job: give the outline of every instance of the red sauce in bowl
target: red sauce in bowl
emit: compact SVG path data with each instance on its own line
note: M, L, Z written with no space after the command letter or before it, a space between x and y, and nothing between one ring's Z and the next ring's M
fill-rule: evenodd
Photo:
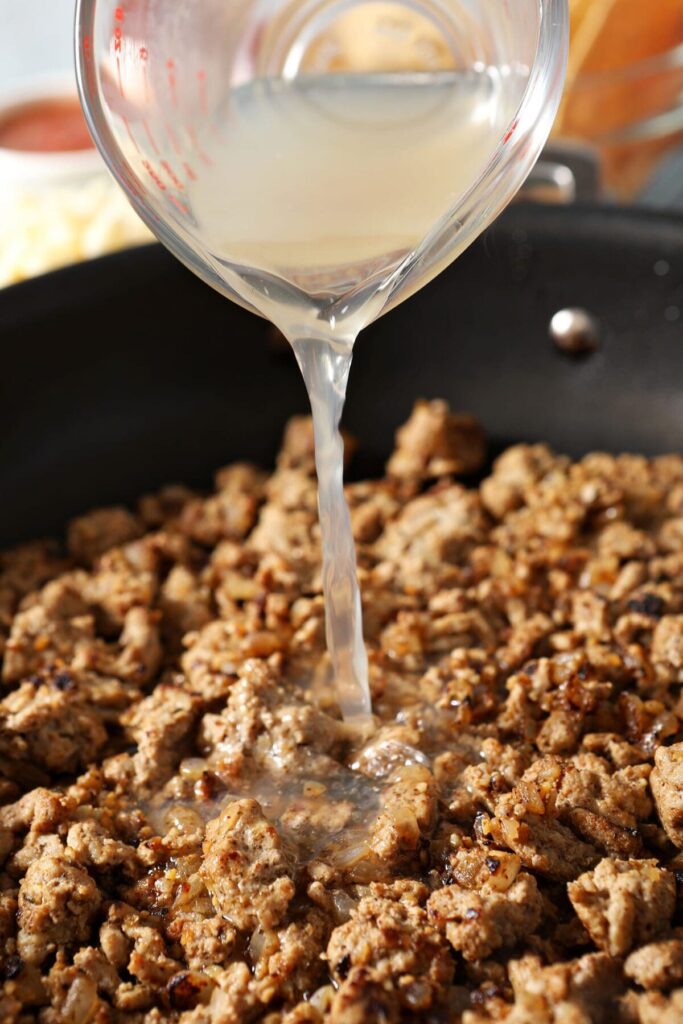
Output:
M92 148L93 144L78 100L74 98L51 98L21 104L0 115L0 147L17 151L51 153L80 151Z

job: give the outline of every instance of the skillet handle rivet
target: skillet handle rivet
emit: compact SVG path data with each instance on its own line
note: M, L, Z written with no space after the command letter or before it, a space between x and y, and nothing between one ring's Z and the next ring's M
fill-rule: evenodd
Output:
M550 337L558 349L563 353L574 356L586 355L596 351L599 346L600 338L600 325L597 319L585 310L580 308L566 308L555 313L551 319L549 327Z

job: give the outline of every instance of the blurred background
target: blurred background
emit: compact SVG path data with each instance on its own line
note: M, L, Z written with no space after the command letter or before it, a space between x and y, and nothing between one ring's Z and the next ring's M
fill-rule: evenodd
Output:
M76 101L72 56L73 0L5 0L0 54L0 287L71 262L152 240L90 146ZM566 91L551 143L526 190L526 197L544 202L599 201L628 203L683 210L683 0L571 0L572 40ZM364 42L376 37L367 23L368 14L360 7L339 21L335 40L319 40L322 46L333 43L339 70L352 67Z

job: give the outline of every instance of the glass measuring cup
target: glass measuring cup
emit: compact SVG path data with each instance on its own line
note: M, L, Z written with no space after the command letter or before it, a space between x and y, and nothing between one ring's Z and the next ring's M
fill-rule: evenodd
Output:
M215 126L225 118L230 95L256 81L303 82L320 75L448 75L462 78L491 68L502 100L496 128L483 159L452 190L420 237L417 231L389 266L382 253L355 254L357 273L347 273L342 285L322 278L303 281L303 291L313 296L313 321L334 316L338 332L349 293L362 291L365 314L355 315L347 333L353 333L435 276L500 212L525 180L547 137L559 102L566 62L567 32L566 0L346 0L186 0L171 4L158 0L78 0L76 54L81 96L96 143L140 215L164 244L201 277L230 298L277 321L278 315L264 292L273 286L302 288L302 278L273 260L251 265L244 252L230 252L230 237L217 244L194 198L212 169ZM234 221L253 199L234 196ZM312 180L304 169L294 187L305 193Z
M355 338L364 326L435 276L489 223L520 187L546 139L559 102L567 51L567 0L243 0L185 0L171 5L160 0L80 0L77 9L77 61L81 94L95 140L145 222L183 262L222 293L272 320L291 341L310 395L315 435L327 637L338 701L346 719L368 726L371 709L353 536L343 490L343 447L339 429Z

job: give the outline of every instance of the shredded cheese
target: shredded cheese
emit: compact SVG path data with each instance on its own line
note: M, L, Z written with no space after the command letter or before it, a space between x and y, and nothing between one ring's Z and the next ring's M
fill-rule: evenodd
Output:
M75 185L50 187L35 187L9 186L0 195L0 287L12 284L59 267L102 255L129 246L153 241L153 236L138 217L114 182L102 175Z

